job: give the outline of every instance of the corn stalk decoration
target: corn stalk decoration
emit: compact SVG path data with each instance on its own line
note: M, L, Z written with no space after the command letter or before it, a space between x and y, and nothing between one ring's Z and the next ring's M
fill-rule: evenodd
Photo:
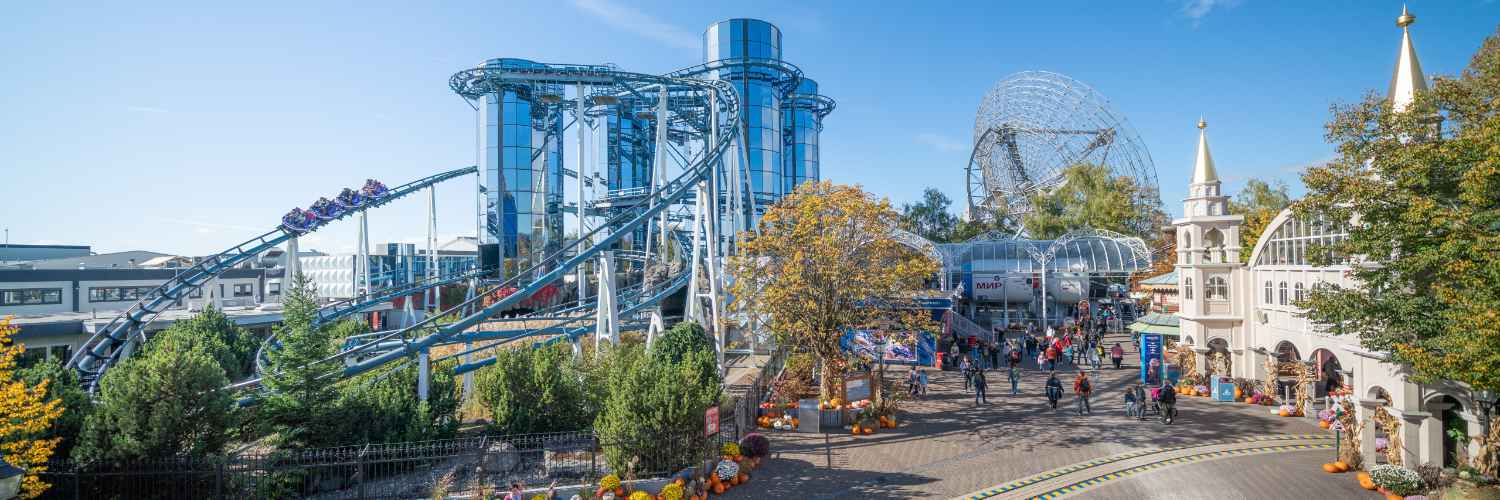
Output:
M1230 359L1222 352L1216 352L1211 353L1209 363L1210 375L1215 376L1230 376Z
M1263 394L1274 402L1280 399L1277 391L1278 383L1279 367L1276 358L1268 356L1263 366L1266 373L1265 378L1262 382L1262 388Z
M1343 430L1349 437L1341 442L1339 452L1339 459L1347 464L1352 468L1359 468L1362 462L1362 457L1359 447L1359 438L1364 424L1356 416L1355 410L1351 397L1341 397L1338 402L1340 410L1337 419Z
M1387 412L1384 406L1375 407L1371 419L1376 426L1386 432L1388 444L1385 453L1387 462L1393 465L1402 465L1401 455L1402 443L1399 432L1402 423Z
M1294 361L1287 363L1294 364L1291 368L1295 371L1297 378L1294 394L1297 414L1302 415L1307 407L1308 408L1312 398L1311 393L1312 385L1314 382L1314 376L1311 369L1304 363Z

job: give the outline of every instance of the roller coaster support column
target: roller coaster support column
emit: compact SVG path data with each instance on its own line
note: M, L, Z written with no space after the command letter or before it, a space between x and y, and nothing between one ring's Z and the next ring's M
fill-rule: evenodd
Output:
M419 401L424 402L428 400L430 382L430 351L424 348L417 354L418 362L418 385L417 389Z
M474 388L474 376L472 371L464 373L462 382L463 392L463 400L467 400L473 392ZM472 300L479 286L479 280L476 278L470 281L468 289L466 293L465 302ZM465 342L465 352L462 356L461 361L464 364L468 364L472 359L472 355L473 341ZM460 311L460 316L467 316L471 313L467 311ZM439 310L441 310L441 304L439 304Z
M366 211L360 211L358 218L358 229L354 283L353 294L363 295L369 292L369 250L368 217Z
M437 224L435 186L428 187L428 209L429 213L427 247L427 271L424 277L435 280L439 275L438 260L436 253L437 241ZM434 287L423 293L423 308L424 314L439 310L435 304L440 287Z
M601 341L607 338L611 344L618 344L619 337L618 312L616 301L616 291L613 258L612 252L608 251L599 252L597 263L598 277L598 289L596 311L596 319L595 346L597 354Z
M298 238L292 237L287 241L284 256L284 262L283 266L284 272L281 287L281 294L277 297L284 297L290 286L300 272L300 260L297 256L299 252Z
M586 87L580 83L577 87L577 102L575 108L575 125L577 129L577 210L578 234L582 235L588 232L585 221L586 214L585 189L585 183L588 178L586 155L586 115L585 111ZM580 265L577 270L576 277L576 284L578 295L578 301L580 305L586 303L587 284L585 266Z

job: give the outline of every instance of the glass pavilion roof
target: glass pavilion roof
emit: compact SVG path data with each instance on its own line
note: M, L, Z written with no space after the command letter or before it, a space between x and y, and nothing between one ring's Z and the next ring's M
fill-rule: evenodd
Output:
M1087 229L1070 232L1055 240L1036 240L990 235L984 235L966 242L941 244L936 245L938 252L942 254L945 270L951 272L993 272L1016 273L1059 272L1081 272L1120 275L1144 272L1151 270L1151 255L1142 239L1108 231Z

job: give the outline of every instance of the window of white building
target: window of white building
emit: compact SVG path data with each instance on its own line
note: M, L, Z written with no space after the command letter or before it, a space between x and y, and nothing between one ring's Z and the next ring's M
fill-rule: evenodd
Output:
M1208 279L1205 294L1207 300L1212 300L1223 301L1229 299L1227 282L1222 276L1213 276Z
M1294 284L1294 297L1296 303L1300 303L1305 300L1306 296L1305 293L1304 284L1300 282Z
M1191 277L1185 277L1184 280L1183 290L1184 298L1189 300L1193 299L1193 283Z
M1264 304L1271 305L1269 304L1274 304L1274 289L1273 285L1271 281L1268 280L1264 282Z
M1287 305L1288 301L1288 286L1287 282L1283 281L1279 283L1279 305Z

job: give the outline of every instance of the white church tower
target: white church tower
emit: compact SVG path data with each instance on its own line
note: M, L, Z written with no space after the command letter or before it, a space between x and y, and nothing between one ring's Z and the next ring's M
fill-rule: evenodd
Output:
M1177 258L1176 271L1179 281L1181 342L1192 345L1198 353L1198 369L1200 374L1207 365L1205 355L1212 349L1223 350L1235 366L1243 366L1245 353L1243 322L1245 302L1238 292L1249 289L1242 284L1247 277L1240 260L1242 215L1228 215L1228 197L1221 194L1221 186L1206 138L1206 122L1200 118L1197 126L1200 131L1189 195L1184 201L1183 217L1173 221L1177 240Z

